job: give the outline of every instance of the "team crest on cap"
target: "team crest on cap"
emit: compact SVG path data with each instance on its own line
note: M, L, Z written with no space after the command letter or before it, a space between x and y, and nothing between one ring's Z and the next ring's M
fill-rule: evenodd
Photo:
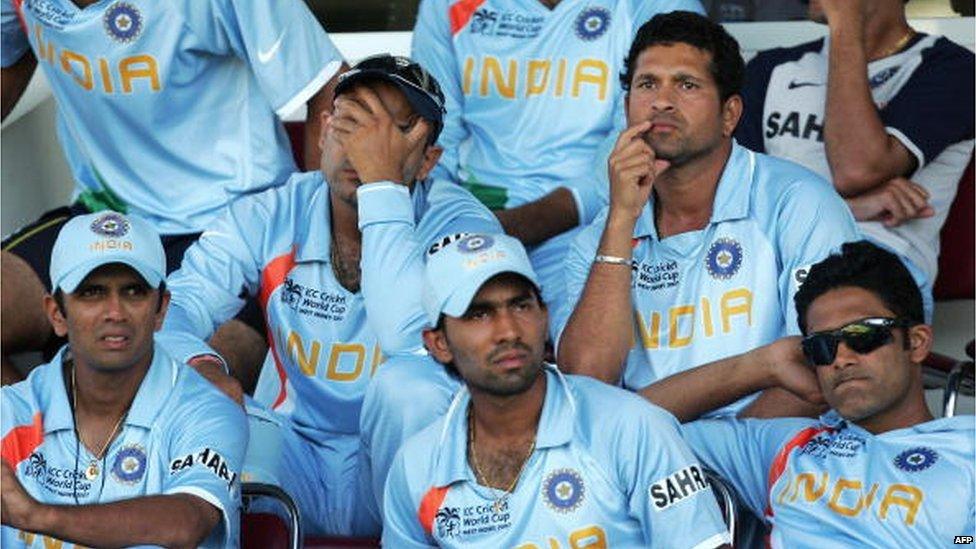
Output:
M127 484L133 484L141 480L145 472L147 459L145 451L141 446L133 444L125 447L119 451L116 457L111 471L115 479L120 482Z
M706 269L713 278L722 279L729 279L737 273L742 263L743 253L742 246L736 241L730 238L722 237L713 242L705 258Z
M494 244L494 240L491 236L485 235L471 235L459 241L458 246L459 251L465 253L473 253L482 251L489 248Z
M103 21L105 29L109 36L118 42L127 43L132 41L141 33L143 25L143 18L139 10L134 6L125 2L117 2L107 9L104 16Z
M569 513L579 508L585 497L585 488L582 478L578 472L572 469L559 469L554 471L547 476L543 485L543 495L545 503L552 509L560 513Z
M915 447L901 453L894 459L894 463L899 469L909 472L919 472L932 466L938 459L938 454L932 449L925 447Z
M610 12L604 8L591 6L584 9L577 18L575 22L575 27L576 35L581 39L587 41L595 40L604 34L608 28L610 23Z
M126 235L130 227L129 221L119 214L112 212L96 218L90 226L91 230L95 233L107 237L120 237Z

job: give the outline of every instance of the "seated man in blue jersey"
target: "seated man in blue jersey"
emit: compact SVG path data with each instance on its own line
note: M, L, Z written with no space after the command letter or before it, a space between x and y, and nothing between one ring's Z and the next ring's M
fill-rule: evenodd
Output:
M307 533L366 534L378 532L378 523L362 510L358 464L360 404L371 378L385 356L421 349L424 317L420 299L424 259L463 232L501 231L496 218L467 191L452 183L426 178L441 153L435 142L442 123L443 96L435 79L408 58L381 55L364 59L339 78L333 115L325 121L321 139L322 155L320 171L296 174L280 187L238 200L187 252L181 269L169 278L173 304L161 337L184 360L203 360L213 352L204 343L216 327L236 313L244 303L242 296L257 296L267 320L270 350L254 394L255 401L273 412L269 420L281 423L281 447L260 437L251 423L253 443L245 464L245 474L267 475L297 499Z
M111 212L77 216L63 226L53 247L50 274L53 295L46 296L44 305L56 333L69 341L50 362L35 369L25 381L2 388L0 511L3 525L0 540L3 547L60 547L66 542L91 547L146 545L173 547L239 547L240 468L248 438L243 410L194 371L169 355L153 338L161 325L170 299L164 283L166 260L159 236L146 221Z
M954 535L973 535L976 509L973 481L976 476L973 417L933 419L924 400L921 363L932 348L932 329L924 323L921 294L910 273L896 256L866 241L845 244L842 251L813 266L795 299L804 338L791 337L736 357L690 370L653 384L642 394L687 421L765 387L782 386L814 402L824 398L832 409L818 420L793 418L701 420L684 425L685 436L703 463L731 482L748 509L765 516L771 528L771 546L825 547L829 546L928 547L946 545Z
M452 0L422 0L413 34L412 55L443 84L447 110L440 142L445 151L433 175L458 181L494 211L507 232L527 245L533 264L540 276L544 300L554 309L563 297L563 259L577 227L587 225L605 204L606 191L595 172L606 167L601 143L624 124L620 90L613 84L636 28L656 14L679 10L704 12L698 0L592 0L584 3L555 0L494 0L471 2Z
M865 237L900 255L921 287L927 321L932 319L932 287L936 278L940 231L953 201L961 175L972 158L976 96L973 52L944 38L915 31L908 23L903 0L821 0L810 4L810 18L828 24L829 37L800 45L761 52L747 65L743 120L735 134L743 146L800 163L832 181L835 188L846 199Z
M798 331L791 299L809 266L858 234L849 211L826 181L796 164L749 151L734 142L731 135L740 117L743 64L737 43L721 26L697 14L678 12L656 16L641 28L631 48L621 82L626 90L628 128L620 134L609 162L610 207L574 241L566 260L568 297L557 322L564 326L558 344L557 360L564 371L588 375L635 390L681 370L749 350ZM804 403L783 391L774 390L758 399L748 414L816 413ZM716 413L733 414L742 411L749 402L745 400Z
M2 331L3 381L20 378L5 359L9 354L41 350L52 354L64 341L54 336L42 306L51 248L61 226L74 215L109 209L136 214L150 221L163 237L168 273L179 268L184 251L233 199L282 183L296 169L290 145L280 119L307 103L306 152L308 170L317 166L316 145L321 111L330 109L335 78L343 63L343 58L302 0L236 0L144 2L140 1L55 0L48 2L0 1L2 115L4 119L19 99L36 68L40 66L57 104L58 134L75 186L71 205L47 212L40 219L4 238L0 258L4 282L0 299L4 319ZM260 309L253 301L213 337L233 368L239 363L259 364L266 353ZM4 177L5 185L28 184Z
M530 260L520 242L504 234L476 234L450 244L427 261L423 301L428 324L423 337L432 357L463 380L464 387L443 417L405 442L392 466L385 490L383 545L391 547L534 547L573 546L614 547L717 547L730 541L704 473L683 441L675 418L631 394L585 377L565 376L544 361L549 319Z

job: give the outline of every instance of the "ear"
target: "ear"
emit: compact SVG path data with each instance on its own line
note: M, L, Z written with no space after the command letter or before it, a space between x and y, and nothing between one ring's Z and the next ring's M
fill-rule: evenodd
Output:
M426 329L422 334L425 346L430 354L438 363L447 364L453 362L453 354L450 350L443 330L438 330Z
M722 107L722 132L724 137L731 137L733 134L743 112L743 104L741 96L736 94L729 97L724 103Z
M319 115L320 121L318 141L319 150L323 150L326 138L331 127L329 123L332 113L324 110Z
M630 125L629 114L629 103L630 93L628 90L623 97L623 102L625 117L628 126Z
M907 329L907 333L910 358L912 363L920 363L929 355L933 342L933 334L931 326L924 324L920 324Z
M415 179L421 181L425 179L437 164L443 151L443 148L437 145L431 145L426 147L424 154L424 159Z
M156 312L155 319L155 331L159 331L162 327L171 297L171 292L167 290L162 293L159 310Z
M67 336L68 330L66 319L60 310L54 298L51 294L46 294L43 302L45 311L56 335L63 338Z

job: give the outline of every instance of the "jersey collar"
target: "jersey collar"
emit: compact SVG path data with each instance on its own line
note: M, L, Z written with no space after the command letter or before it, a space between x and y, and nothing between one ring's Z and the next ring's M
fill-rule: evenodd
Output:
M127 415L125 424L149 428L175 384L178 371L176 362L159 347L158 343L154 348L154 357L149 369L140 386ZM39 396L44 405L43 425L45 434L61 430L74 430L74 422L63 375L63 361L69 349L66 344L45 368L43 385L46 393Z
M439 446L434 462L434 486L446 486L455 482L468 480L476 483L467 462L467 409L470 402L470 394L466 388L462 388L452 402L446 415ZM572 437L576 414L576 405L565 377L552 365L546 364L543 373L548 377L545 398L536 437L536 451L568 444Z
M731 151L718 183L714 200L710 224L745 218L749 213L752 191L755 184L755 153L741 146L733 139ZM657 240L658 238L654 221L654 203L655 197L653 192L635 226L633 238L651 237Z
M331 208L329 202L329 187L321 172L316 172L320 183L308 204L303 207L305 221L297 224L300 228L296 241L296 262L329 261L331 241Z
M938 418L909 427L901 429L897 429L876 435L871 433L857 425L844 419L836 410L830 410L820 417L820 423L832 429L839 430L846 429L859 432L871 437L885 437L893 435L897 436L912 433L929 433L953 431L967 430L971 431L976 430L971 416L960 416L949 418Z

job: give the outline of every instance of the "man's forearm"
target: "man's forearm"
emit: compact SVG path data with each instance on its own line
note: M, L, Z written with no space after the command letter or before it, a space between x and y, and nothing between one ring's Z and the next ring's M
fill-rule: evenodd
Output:
M537 200L511 209L495 211L496 216L504 228L506 233L518 239L528 246L535 245L569 230L579 225L579 215L571 190L561 187Z
M559 365L569 373L591 376L614 384L619 378L634 337L633 307L630 294L632 271L630 264L616 264L595 262L591 266L581 297L568 321L560 339L557 356ZM626 216L618 216L610 213L596 254L622 258L629 261L632 255L632 237L635 220Z
M724 359L681 372L661 380L639 391L640 394L655 404L669 411L681 422L693 421L705 413L733 403L748 395L772 385L773 381L765 372L755 357L750 352Z
M5 119L17 103L28 85L36 67L36 59L32 52L28 51L14 64L9 67L0 69L0 120Z
M141 497L109 503L77 506L55 505L41 505L25 529L63 540L92 547L123 547L135 545L157 545L167 547L197 547L221 521L220 512L214 506L195 496L184 494Z
M895 138L887 133L871 95L866 67L868 62L864 44L863 32L855 25L836 24L831 26L828 77L824 127L825 147L834 185L843 196L853 196L880 185L893 177L906 175L914 168L915 160L909 151Z

